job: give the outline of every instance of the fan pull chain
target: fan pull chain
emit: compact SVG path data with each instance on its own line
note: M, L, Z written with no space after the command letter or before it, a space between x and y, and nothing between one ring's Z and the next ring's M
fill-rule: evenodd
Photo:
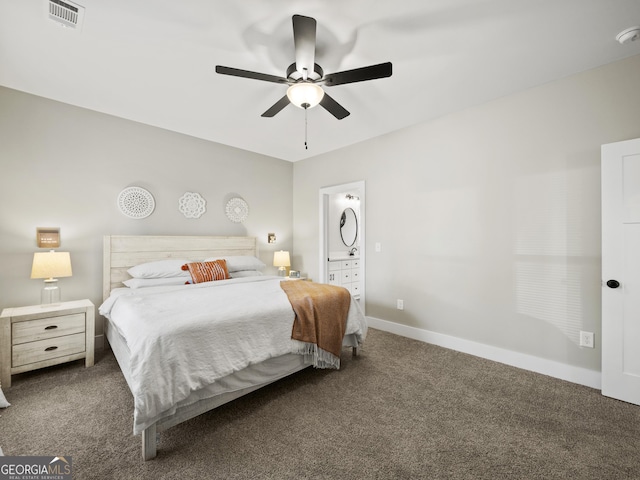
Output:
M304 141L305 146L305 150L308 150L308 145L307 141L308 133L308 129L307 114L308 108L305 107L304 112L305 110L305 143Z

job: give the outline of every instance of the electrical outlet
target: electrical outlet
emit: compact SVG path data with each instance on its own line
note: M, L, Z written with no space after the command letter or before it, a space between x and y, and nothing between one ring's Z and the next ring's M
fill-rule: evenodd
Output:
M592 332L580 331L580 346L591 348L594 348L594 333Z
M399 310L403 310L404 308L404 303L402 299L398 299L397 302L397 309Z

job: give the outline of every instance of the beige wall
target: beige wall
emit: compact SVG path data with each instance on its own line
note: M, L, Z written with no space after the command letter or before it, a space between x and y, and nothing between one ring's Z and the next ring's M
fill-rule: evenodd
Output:
M362 180L366 181L366 312L372 317L591 370L600 370L600 144L640 137L640 56L635 57L561 80L344 149L294 164L294 249L302 264L298 267L314 278L318 271L318 191L322 187ZM595 331L597 349L578 348L579 330ZM404 311L396 310L396 299L404 299ZM376 241L383 247L380 253L373 252Z
M52 101L0 87L0 307L39 304L42 281L29 279L33 252L38 251L35 240L36 227L61 227L62 250L71 252L73 276L59 280L63 299L89 298L97 305L101 303L102 237L106 234L182 234L249 235L258 237L261 259L270 266L275 249L292 250L291 163L247 152ZM122 189L133 185L148 189L155 197L156 209L150 217L140 220L129 219L118 211L116 199ZM199 219L186 219L178 209L178 199L187 191L196 192L205 197L207 212ZM242 224L233 223L225 217L224 206L229 197L241 196L249 205L249 218ZM269 245L266 239L269 232L277 233L278 244ZM271 265L266 272L276 273Z

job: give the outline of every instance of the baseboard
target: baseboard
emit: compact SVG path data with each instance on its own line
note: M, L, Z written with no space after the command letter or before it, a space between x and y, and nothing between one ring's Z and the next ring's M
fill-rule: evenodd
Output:
M549 376L600 390L601 386L601 372L578 367L517 352L430 331L391 322L373 317L366 317L370 327L391 333L458 351Z

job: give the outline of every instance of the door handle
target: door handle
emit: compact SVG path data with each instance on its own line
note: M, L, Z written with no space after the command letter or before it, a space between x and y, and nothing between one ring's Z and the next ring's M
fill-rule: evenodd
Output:
M619 287L620 285L620 283L616 280L611 279L606 282L606 284L609 288L613 288L614 289Z

